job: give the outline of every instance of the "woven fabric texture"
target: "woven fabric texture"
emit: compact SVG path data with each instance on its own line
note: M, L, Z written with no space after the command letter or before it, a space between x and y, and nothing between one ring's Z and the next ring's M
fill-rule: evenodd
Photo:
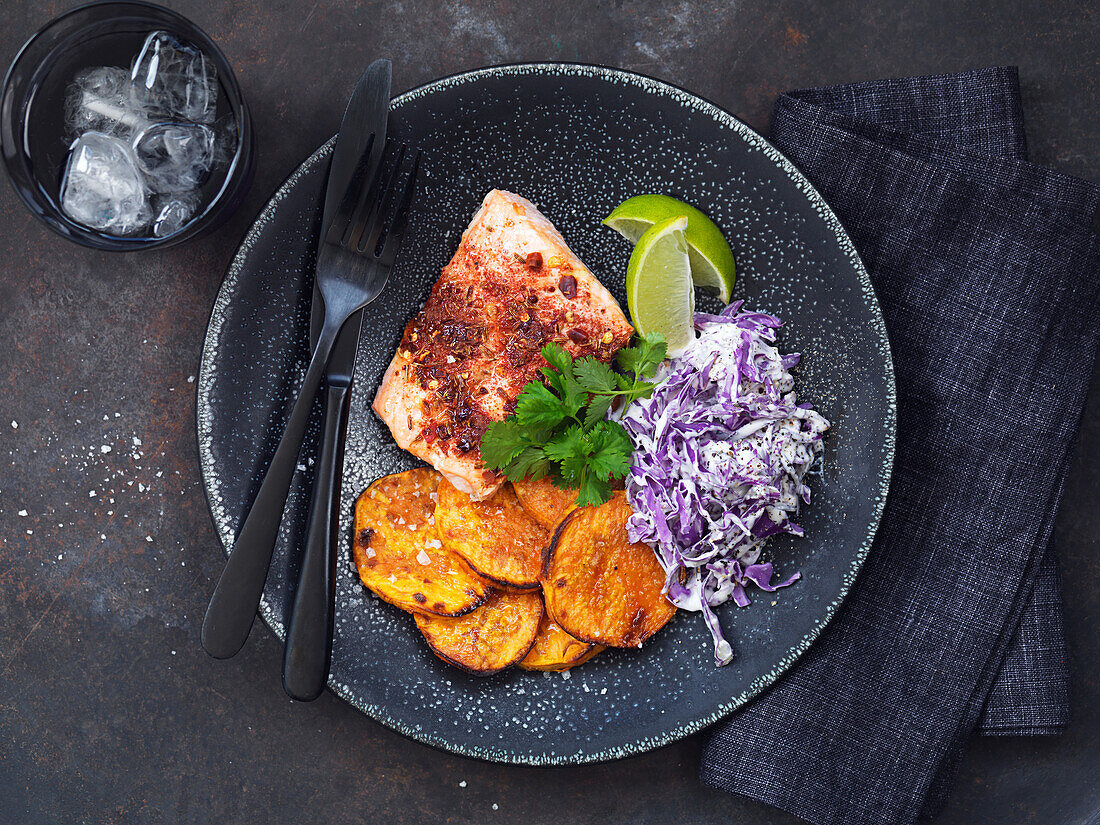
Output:
M894 356L898 395L898 440L890 491L873 550L843 608L816 644L771 690L714 729L703 750L701 776L708 784L780 807L816 824L905 823L936 814L949 791L964 743L975 731L1001 735L1058 733L1068 721L1066 664L1058 571L1049 540L1084 403L1100 330L1100 238L1090 229L1100 203L1100 187L1028 163L1017 70L997 68L959 74L878 81L788 93L776 101L771 138L816 187L840 218L865 263L881 303Z

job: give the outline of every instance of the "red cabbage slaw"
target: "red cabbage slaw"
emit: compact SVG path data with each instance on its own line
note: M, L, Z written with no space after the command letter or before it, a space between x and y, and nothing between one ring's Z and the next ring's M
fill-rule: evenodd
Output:
M650 398L634 402L620 418L634 445L633 465L625 486L634 513L627 525L631 540L650 543L666 573L665 594L679 608L701 612L715 642L715 656L719 666L733 661L733 649L724 637L714 609L731 598L741 607L751 604L745 587L750 583L770 593L799 579L799 572L775 584L772 563L759 561L765 539L780 532L803 536L803 529L791 519L811 494L803 479L822 449L822 437L830 423L808 404L798 404L789 370L799 362L799 353L781 355L772 343L782 322L768 314L740 311L743 301L729 304L720 315L695 313L695 325L701 335L682 353L664 364L655 379L660 382Z

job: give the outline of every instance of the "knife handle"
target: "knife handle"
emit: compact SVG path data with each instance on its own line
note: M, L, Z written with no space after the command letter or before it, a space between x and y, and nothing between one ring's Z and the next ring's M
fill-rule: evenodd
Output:
M264 587L288 494L314 402L337 334L344 319L332 323L326 315L326 320L286 427L256 496L239 532L206 611L200 637L203 648L215 658L228 658L236 654L247 640Z
M331 656L334 616L337 533L339 526L342 456L348 409L349 385L329 385L324 392L324 418L322 440L314 481L301 570L287 633L282 676L284 690L292 699L311 702L321 694L327 681Z

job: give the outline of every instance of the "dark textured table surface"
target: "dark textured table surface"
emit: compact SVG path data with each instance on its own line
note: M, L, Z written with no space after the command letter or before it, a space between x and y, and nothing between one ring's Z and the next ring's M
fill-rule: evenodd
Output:
M6 823L467 822L584 823L796 823L788 814L702 787L696 777L700 740L695 737L644 756L598 766L546 769L497 766L438 752L382 729L328 694L312 704L290 703L280 688L281 646L259 622L244 652L231 661L214 662L198 646L201 616L223 560L202 493L194 435L194 383L207 316L224 271L249 222L279 182L337 127L346 96L364 64L376 56L393 57L395 93L448 73L494 63L549 59L594 62L640 71L688 87L765 131L773 99L786 88L1013 63L1021 66L1031 157L1041 164L1100 181L1100 10L1091 2L868 3L857 0L747 2L483 2L256 0L171 2L220 43L238 74L259 133L258 173L251 195L238 215L213 235L171 251L117 256L86 251L57 238L32 219L6 184L0 191L0 823ZM1098 371L1054 536L1065 580L1069 640L1074 662L1074 720L1065 736L1048 739L986 739L972 742L942 823L1095 823L1100 817L1100 633L1100 378ZM7 64L25 38L70 3L5 0L0 28L0 57Z

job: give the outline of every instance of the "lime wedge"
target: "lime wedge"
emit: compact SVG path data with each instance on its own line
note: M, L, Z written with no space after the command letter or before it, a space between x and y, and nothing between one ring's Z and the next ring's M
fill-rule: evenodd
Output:
M626 278L626 287L630 314L637 333L642 335L655 330L665 336L670 354L680 354L695 338L693 324L695 298L690 266L689 249L684 235L690 218L681 215L669 218L654 225L641 236L631 253Z
M735 278L735 265L732 251L716 224L697 208L666 195L649 194L632 197L621 204L602 222L636 244L644 233L657 223L676 216L687 216L688 222L684 235L688 244L692 278L696 286L716 291L722 302L729 302Z

